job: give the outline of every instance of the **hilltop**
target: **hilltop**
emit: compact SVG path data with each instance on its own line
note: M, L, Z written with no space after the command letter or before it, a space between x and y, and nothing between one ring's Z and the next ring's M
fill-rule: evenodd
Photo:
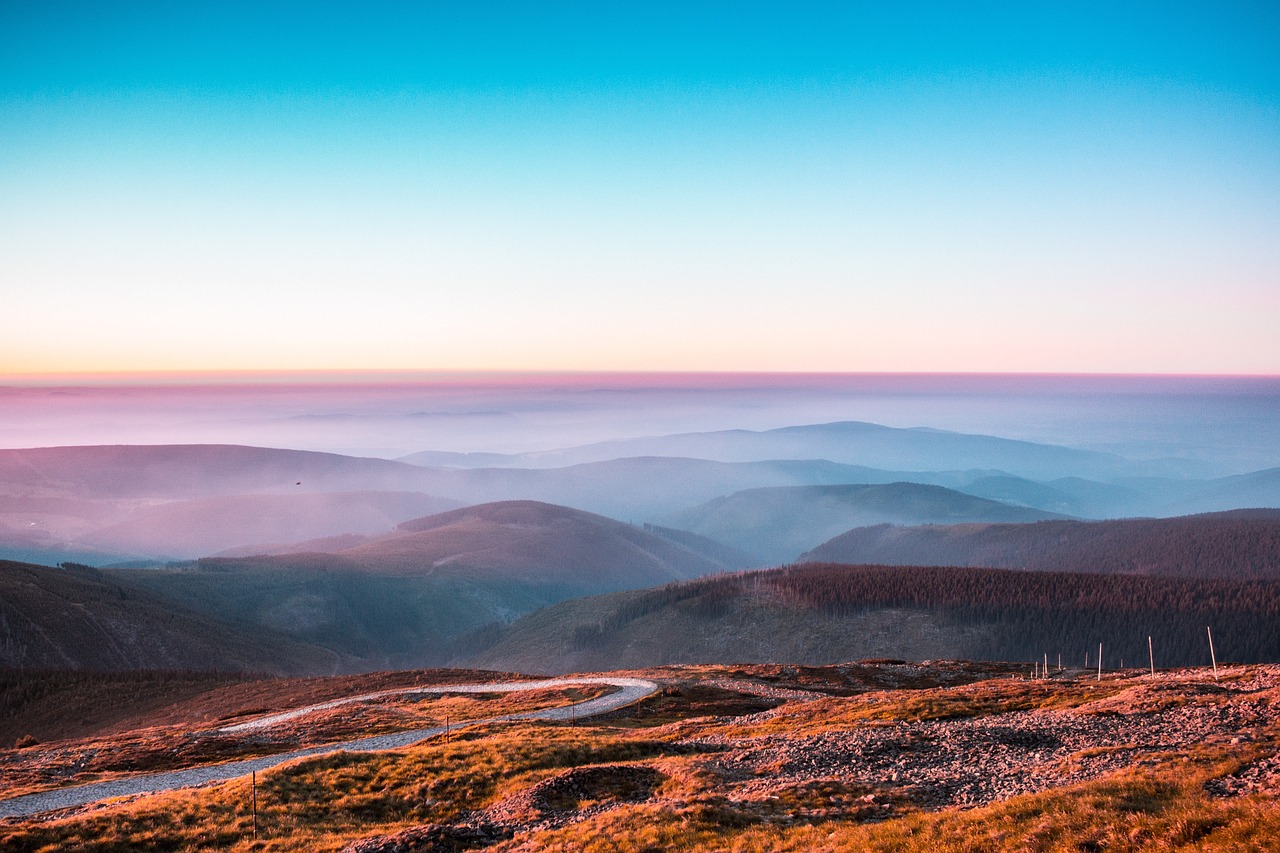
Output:
M473 506L406 522L379 536L308 543L316 550L232 558L211 558L172 568L110 571L111 577L182 607L234 624L267 628L305 643L322 645L363 662L363 668L439 663L457 652L452 645L466 633L572 597L657 585L727 570L713 542L700 550L695 536L679 541L587 512L531 501L512 501Z
M393 532L335 553L353 565L370 570L447 572L456 568L485 572L486 576L563 585L585 590L634 588L685 579L724 570L726 566L703 555L700 551L660 535L592 513L536 501L503 501L464 508L401 523Z

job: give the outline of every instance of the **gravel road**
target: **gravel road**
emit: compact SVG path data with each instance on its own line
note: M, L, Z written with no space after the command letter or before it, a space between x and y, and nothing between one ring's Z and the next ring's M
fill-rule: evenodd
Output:
M158 792L241 777L301 758L343 751L371 752L401 748L445 732L443 727L432 727L350 740L258 758L132 777L29 794L0 801L0 818L23 817L43 812L80 806L106 799ZM510 720L563 720L588 717L618 709L651 695L660 688L656 683L642 679L618 677L589 677L462 685L442 685L437 688L416 687L361 695L317 704L219 729L219 733L234 733L260 729L316 711L366 700L400 694L483 693L510 692L582 685L605 685L619 688L616 692L572 705L469 721L450 728Z

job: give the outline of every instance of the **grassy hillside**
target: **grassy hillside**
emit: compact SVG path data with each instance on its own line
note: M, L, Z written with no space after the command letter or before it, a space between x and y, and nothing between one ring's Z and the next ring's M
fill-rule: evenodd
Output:
M767 563L785 562L852 527L882 523L915 524L967 521L1031 521L1055 517L1051 513L989 500L939 486L902 482L898 483L783 487L745 490L667 517L666 524L712 538L762 558Z
M1272 665L1225 669L1219 682L1206 670L1106 673L1101 681L1078 671L1032 680L1011 667L962 663L860 662L820 668L789 666L684 667L634 673L659 682L660 693L602 719L484 724L393 751L337 753L293 761L249 778L4 821L0 835L5 851L248 850L366 853L481 850L503 853L576 850L580 853L876 851L959 853L978 851L1274 851L1280 832L1280 739L1277 734L1280 669ZM209 734L207 722L176 714L157 727L153 713L140 718L137 731L0 752L0 793L45 789L73 780L208 763L313 744L320 732L403 725L405 720L480 719L508 711L519 693L511 696L431 697L403 703L362 703L339 715L321 710L305 715L303 724L255 732L251 738ZM265 707L290 695L290 685L257 682L223 687L227 712ZM564 703L573 696L529 693L524 704Z
M0 667L114 670L146 668L280 672L329 672L340 666L339 656L261 628L233 627L209 616L174 608L171 604L95 570L84 568L58 569L4 561L0 563Z
M903 527L880 525L850 530L813 549L801 558L808 561L902 565L951 565L1079 572L1225 578L1280 577L1280 510L1247 510L1163 519L1131 519L1087 522L1060 520L1023 524L976 524Z
M467 661L478 666L562 670L683 663L773 662L824 663L872 657L1038 660L1048 653L1050 660L1083 667L1086 657L1096 666L1098 643L1103 643L1104 666L1144 665L1148 659L1147 637L1152 637L1158 666L1209 663L1205 626L1213 626L1219 660L1268 661L1280 658L1280 582L1134 577L970 569L807 564L763 571L711 577L651 590L572 601L534 613L513 624Z

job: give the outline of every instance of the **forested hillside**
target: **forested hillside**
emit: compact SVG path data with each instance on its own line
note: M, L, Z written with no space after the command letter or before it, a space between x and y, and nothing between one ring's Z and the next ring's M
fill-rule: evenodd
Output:
M852 529L806 553L801 560L858 564L971 566L1114 574L1137 574L1187 577L1280 578L1280 509L1255 509L1168 518L1149 518L1083 522L1060 520L1020 523L897 526L886 524Z
M646 591L568 602L519 620L474 660L485 665L513 665L542 658L567 669L577 666L636 666L661 663L754 661L821 663L872 657L960 657L990 660L1044 660L1071 666L1096 665L1099 642L1105 668L1148 665L1148 636L1159 667L1210 663L1207 628L1212 628L1219 660L1262 662L1280 660L1280 580L1192 579L938 567L856 566L836 564L806 564L769 570L711 577Z
M51 668L101 670L161 669L242 671L282 673L333 672L349 665L343 656L315 645L300 642L260 626L230 625L223 621L182 608L86 565L52 568L0 560L0 668Z

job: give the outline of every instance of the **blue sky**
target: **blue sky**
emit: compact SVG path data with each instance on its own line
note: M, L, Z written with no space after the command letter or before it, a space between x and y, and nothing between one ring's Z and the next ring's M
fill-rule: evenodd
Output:
M9 310L0 320L0 373L266 368L1018 371L1280 373L1280 8L1272 4L944 4L0 3L0 261Z

